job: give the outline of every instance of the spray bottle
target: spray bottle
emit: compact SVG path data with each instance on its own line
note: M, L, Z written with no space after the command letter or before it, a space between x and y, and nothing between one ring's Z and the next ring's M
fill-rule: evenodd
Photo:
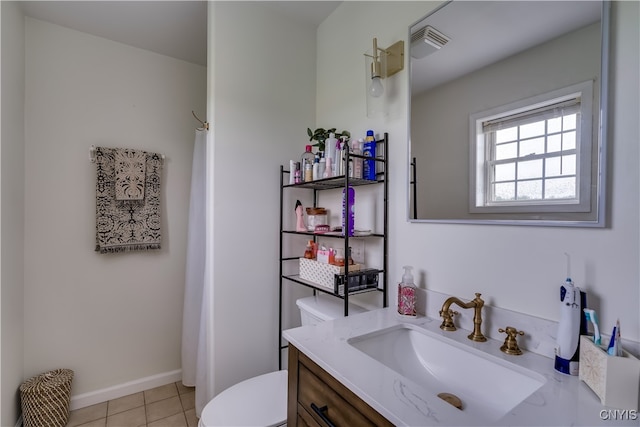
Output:
M416 288L411 270L412 270L412 266L404 266L405 271L401 282L398 286L398 313L401 315L411 317L416 317Z

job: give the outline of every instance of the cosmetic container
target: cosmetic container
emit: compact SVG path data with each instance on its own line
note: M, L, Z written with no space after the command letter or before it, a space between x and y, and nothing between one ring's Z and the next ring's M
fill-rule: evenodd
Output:
M317 226L322 225L328 225L327 218L328 218L328 214L326 209L321 207L311 208L313 207L306 207L307 217L307 227L308 231L314 232Z

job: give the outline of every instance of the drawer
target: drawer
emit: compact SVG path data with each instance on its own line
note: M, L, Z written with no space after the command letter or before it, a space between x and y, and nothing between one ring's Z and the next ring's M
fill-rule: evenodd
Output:
M322 419L321 413L336 426L375 426L372 422L351 405L335 391L313 373L304 365L300 363L299 368L298 401L300 407L311 415L314 420L321 426L330 425Z

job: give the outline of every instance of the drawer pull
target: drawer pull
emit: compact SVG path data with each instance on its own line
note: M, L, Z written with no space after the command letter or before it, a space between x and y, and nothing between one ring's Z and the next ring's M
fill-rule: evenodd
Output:
M318 416L325 422L327 426L331 427L335 427L335 426L331 421L325 414L324 412L328 409L327 405L324 406L319 408L315 403L311 403L311 407Z

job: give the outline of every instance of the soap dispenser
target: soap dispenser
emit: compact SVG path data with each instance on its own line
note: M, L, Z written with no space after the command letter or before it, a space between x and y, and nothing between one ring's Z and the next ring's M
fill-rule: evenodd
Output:
M401 281L398 286L398 313L403 316L412 317L416 317L416 288L411 270L412 270L413 266L403 266L405 271Z

